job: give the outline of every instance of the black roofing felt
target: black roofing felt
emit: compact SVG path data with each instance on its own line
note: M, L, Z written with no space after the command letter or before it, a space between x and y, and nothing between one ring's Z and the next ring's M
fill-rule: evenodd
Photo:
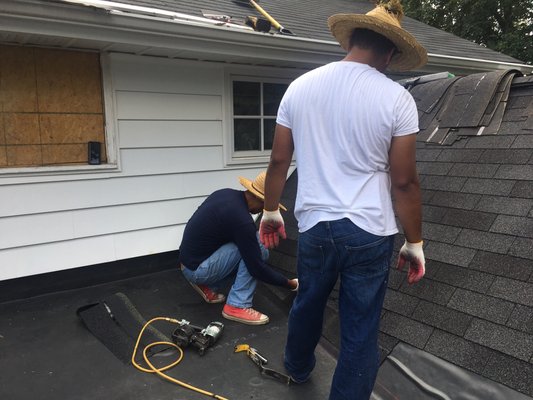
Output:
M409 344L475 373L510 387L529 396L533 396L533 77L514 77L498 131L490 135L475 136L458 134L446 145L428 141L424 128L418 136L417 161L423 194L423 226L427 274L417 285L408 285L404 273L391 268L381 324L380 346L384 358L400 341ZM294 273L297 242L296 221L289 211L284 216L290 232L288 239L279 250L271 252L271 265ZM325 338L338 345L337 292L333 292L329 303L324 330ZM420 116L436 97L433 90L444 96L441 86L431 82L415 87ZM294 207L297 171L288 180L283 201L290 210ZM481 101L475 95L476 115L482 115L488 101ZM400 233L396 239L396 252L404 240ZM497 96L497 78L490 91ZM467 79L476 81L476 76Z
M366 13L374 7L370 1L336 0L310 0L302 1L280 0L265 0L259 2L260 6L284 27L288 29L299 37L319 40L334 41L327 27L327 18L331 15L338 13ZM491 61L497 61L515 63L520 61L510 57L415 20L405 17L401 25L414 35L427 50L432 54L457 57L465 57ZM202 17L202 9L230 16L236 20L242 21L249 15L262 16L245 0L120 0L119 3L162 9Z

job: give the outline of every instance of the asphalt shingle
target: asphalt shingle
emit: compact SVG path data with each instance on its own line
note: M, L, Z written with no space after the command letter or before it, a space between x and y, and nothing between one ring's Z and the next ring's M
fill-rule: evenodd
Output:
M460 267L448 264L442 264L437 273L434 275L433 279L459 288L463 288L482 293L486 293L495 279L493 275L470 269Z
M513 244L509 250L509 254L518 257L526 258L532 260L533 260L533 240L525 238L516 238Z
M470 177L477 178L492 178L496 172L498 168L498 164L484 164L462 163L454 164L450 171L450 176Z
M515 236L533 238L533 218L502 215L499 215L496 219L493 225L490 230L492 232L502 233Z
M467 290L461 289L457 289L448 303L448 307L455 309L464 313L501 324L505 324L514 309L515 305L514 303Z
M476 230L489 230L496 218L495 214L457 209L448 209L440 222L443 224L458 227L468 228ZM476 208L479 208L479 202Z
M388 290L385 297L384 302L384 309L395 312L402 315L408 316L412 315L414 310L420 301L418 298L409 295L398 291Z
M438 224L424 222L423 227L424 237L428 240L433 240L451 244L455 241L459 234L461 230L460 228Z
M434 281L428 278L420 281L416 285L411 285L404 281L400 288L401 292L409 294L418 298L427 300L439 304L443 305L447 304L456 289L455 287L436 281Z
M487 179L473 178L469 178L465 183L460 192L468 193L490 195L508 196L511 192L515 184L515 181L509 180Z
M452 334L436 329L432 334L427 343L424 350L462 367L480 374L492 354L490 350L482 346Z
M527 216L533 207L533 199L512 198L500 196L483 196L475 208L476 210L483 211L490 213L508 215ZM491 226L482 229L487 230ZM494 215L493 222L495 217Z
M432 222L436 223L441 222L447 212L447 209L440 207L433 206L427 205L423 205L422 213L423 215L423 220L428 222Z
M436 242L428 242L425 251L427 257L436 261L440 261L448 264L452 264L460 266L467 267L475 255L476 251L473 249Z
M485 150L477 149L450 149L444 148L441 152L436 161L443 162L455 162L476 163L480 158Z
M414 311L412 318L419 321L432 326L459 336L463 336L471 322L473 317L464 313L454 310L450 308L422 300L417 306Z
M525 361L529 361L533 354L533 336L487 321L474 319L471 325L465 334L465 338L474 342L512 356Z
M521 305L516 305L516 306L512 313L507 322L507 326L511 327L511 328L525 332L533 335L533 307L529 307Z
M460 177L437 176L435 175L426 175L421 185L423 189L457 192L460 191L466 181L466 178Z
M392 312L387 312L381 322L381 331L389 335L397 338L420 349L424 348L429 337L434 329L425 324L420 323L411 319Z
M528 181L519 181L514 184L514 185L512 190L510 194L511 197L516 198L514 197L533 199L533 186L532 182ZM533 139L533 134L532 137Z
M509 250L515 239L513 236L506 235L486 232L467 229L463 229L460 234L455 244L461 246L498 253L506 254Z
M533 283L518 281L502 277L497 277L487 293L493 296L501 298L515 303L533 307Z
M511 147L515 137L509 136L504 137L498 136L479 136L474 138L470 138L466 144L466 148L489 149L507 149Z
M475 207L481 197L480 195L475 194L459 193L455 193L452 191L444 192L440 191L434 193L431 199L428 203L431 205L462 209L471 210ZM463 179L462 177L457 179Z
M533 264L531 261L521 258L489 252L478 251L469 265L470 268L482 271L491 274L518 280L527 281L533 273Z
M506 385L514 388L519 391L527 394L533 397L533 364L516 359L498 352L492 352L483 370L483 374L489 378Z
M504 150L500 149L498 150L486 149L478 161L481 163L504 164L526 164L531 156L530 151L523 149ZM515 148L516 140L512 147Z
M500 179L509 179L524 180L533 181L533 165L526 164L528 165L501 165L495 175L495 178Z

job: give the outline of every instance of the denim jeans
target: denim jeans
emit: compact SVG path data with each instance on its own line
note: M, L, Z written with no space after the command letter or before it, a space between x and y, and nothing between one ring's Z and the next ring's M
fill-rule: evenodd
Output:
M220 291L223 287L231 285L231 288L227 297L226 304L241 308L248 308L252 307L252 302L257 283L256 279L251 276L245 264L237 247L234 243L227 243L219 248L209 257L200 264L196 270L184 269L183 274L188 281L197 284L206 285L216 292ZM269 252L260 241L257 233L257 238L262 254L262 258L266 261L269 256Z
M298 260L297 264L299 283L299 289L289 315L288 336L285 352L285 368L298 383L307 380L315 365L314 352L321 336L325 306L332 290L340 276L339 310L341 342L339 355L330 393L329 400L369 400L379 365L379 357L377 341L380 316L387 284L388 271L393 249L394 236L375 236L354 225L349 219L345 218L340 220L321 222L299 236Z

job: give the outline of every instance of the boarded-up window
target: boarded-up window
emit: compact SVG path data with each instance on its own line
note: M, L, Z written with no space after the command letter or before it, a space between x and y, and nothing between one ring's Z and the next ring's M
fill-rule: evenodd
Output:
M82 164L88 164L88 142L99 142L101 150L100 158L102 163L106 163L106 153L101 71L100 66L99 55L95 53L13 46L0 46L0 168Z

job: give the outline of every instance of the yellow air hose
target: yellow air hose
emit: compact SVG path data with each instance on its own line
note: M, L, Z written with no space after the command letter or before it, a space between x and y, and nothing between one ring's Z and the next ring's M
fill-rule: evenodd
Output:
M175 343L163 341L155 342L148 344L143 350L143 359L149 368L145 368L136 362L135 358L141 338L145 330L149 325L158 320L177 324L181 321L172 318L164 317L155 317L147 322L143 327L140 332L137 339L132 356L131 361L134 367L141 371L148 373L155 373L164 379L186 388L204 395L210 397L220 400L230 400L226 398L188 384L163 373L163 372L172 368L182 361L184 355L183 350ZM176 348L178 350L179 356L177 360L170 364L160 368L156 368L150 361L146 352L151 348L159 345L164 345Z

